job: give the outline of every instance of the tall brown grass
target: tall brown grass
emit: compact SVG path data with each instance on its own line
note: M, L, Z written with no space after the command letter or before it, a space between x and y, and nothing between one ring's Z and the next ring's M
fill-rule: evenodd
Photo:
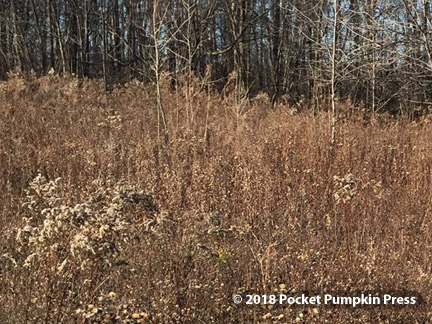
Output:
M106 94L101 82L54 76L27 80L15 76L0 85L0 184L1 188L0 323L11 323L371 323L428 323L432 318L426 307L380 308L304 308L233 305L233 293L271 293L283 289L287 291L416 291L428 302L432 296L432 129L428 119L415 122L379 117L366 124L356 114L339 122L339 141L333 156L329 146L329 120L327 114L295 113L292 108L281 106L272 109L264 98L238 103L233 98L198 92L191 97L194 117L187 122L184 92L163 87L163 102L169 124L169 143L158 140L154 90L136 81Z

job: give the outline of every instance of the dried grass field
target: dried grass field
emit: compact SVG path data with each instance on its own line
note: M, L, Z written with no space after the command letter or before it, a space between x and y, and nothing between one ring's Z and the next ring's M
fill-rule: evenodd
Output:
M415 121L379 116L366 122L356 113L340 116L337 145L332 155L329 144L329 115L324 112L314 115L306 110L298 112L282 105L272 109L263 96L239 104L231 97L195 91L186 101L184 91L163 86L162 95L169 131L168 143L158 138L154 89L134 81L107 94L100 82L53 76L26 81L16 76L0 84L0 293L0 324L35 323L431 323L432 313L427 305L432 297L432 129L428 117ZM280 292L293 293L297 292L412 291L424 297L424 305L413 307L299 307L233 304L232 294L268 294Z

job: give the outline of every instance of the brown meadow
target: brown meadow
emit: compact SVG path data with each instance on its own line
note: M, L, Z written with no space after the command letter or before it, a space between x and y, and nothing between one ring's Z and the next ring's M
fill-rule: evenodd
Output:
M390 308L272 307L261 305L234 305L232 294L313 291L414 291L430 302L432 287L432 130L428 117L415 121L379 116L366 122L342 103L337 146L331 155L329 117L325 112L315 114L281 105L272 108L262 96L247 102L236 102L234 98L198 91L188 98L182 90L163 86L162 97L168 123L169 136L167 145L158 136L154 89L134 81L107 94L101 82L54 76L28 80L15 76L0 84L0 184L1 188L0 323L430 323L432 315L427 306Z

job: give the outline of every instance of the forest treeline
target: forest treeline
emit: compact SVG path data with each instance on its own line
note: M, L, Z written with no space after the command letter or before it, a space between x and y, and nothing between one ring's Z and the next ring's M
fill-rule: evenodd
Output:
M107 90L114 84L136 79L146 82L157 82L164 71L170 76L173 88L180 82L187 82L193 77L203 77L210 72L209 80L218 90L234 91L239 98L266 92L272 102L283 99L290 103L305 102L314 109L327 108L332 93L342 100L349 100L355 107L363 107L371 111L412 112L425 112L432 103L431 77L432 73L432 15L431 0L239 0L152 0L0 0L0 76L5 79L10 71L33 72L41 76L51 71L58 74L71 73L79 77L104 78Z

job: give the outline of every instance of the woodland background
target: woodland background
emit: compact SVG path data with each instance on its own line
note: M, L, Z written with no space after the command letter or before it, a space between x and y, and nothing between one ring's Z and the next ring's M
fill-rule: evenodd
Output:
M207 65L212 67L211 79L220 91L226 84L230 73L237 72L230 89L236 89L238 97L248 96L265 91L273 103L282 97L291 104L306 101L311 109L324 109L334 82L337 97L365 107L369 110L420 114L428 110L432 100L431 86L432 63L431 48L432 26L431 0L340 0L336 1L276 0L243 0L239 1L175 0L159 1L133 0L1 0L0 5L0 76L6 78L10 70L33 71L38 75L43 75L52 69L57 73L73 73L79 77L104 78L107 90L115 84L135 79L148 83L158 81L160 72L165 71L171 76L173 88L180 83L179 76L205 76Z

